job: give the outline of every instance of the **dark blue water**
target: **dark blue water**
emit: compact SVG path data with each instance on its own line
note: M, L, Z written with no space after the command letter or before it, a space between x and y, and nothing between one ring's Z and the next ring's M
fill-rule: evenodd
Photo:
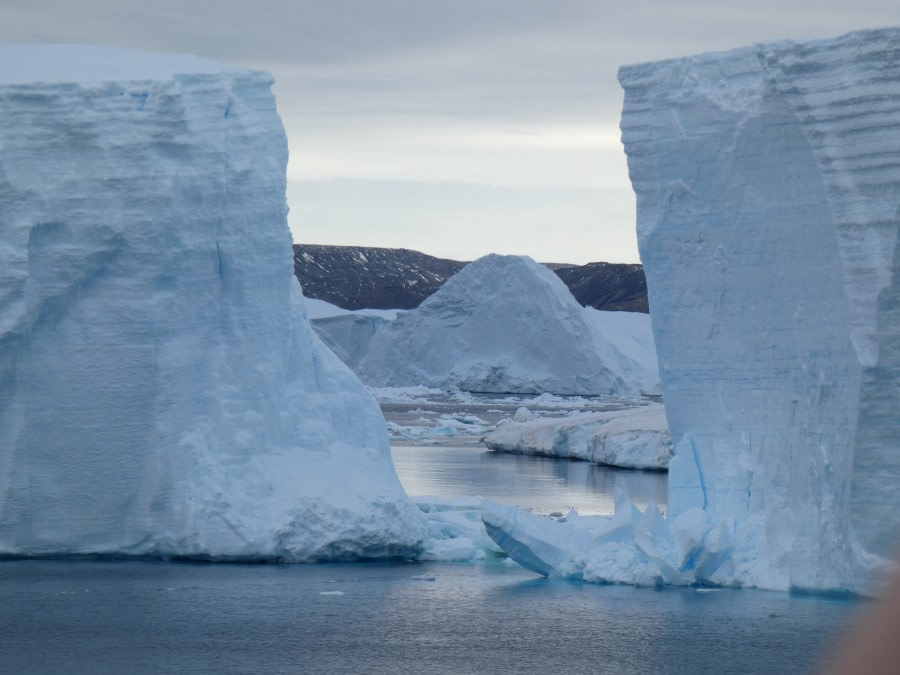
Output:
M698 592L692 589L641 589L544 580L513 566L452 564L222 565L149 562L67 562L19 561L0 564L0 671L11 673L147 673L170 672L250 673L522 673L803 673L814 665L854 606L848 600L757 591Z
M811 669L855 606L850 600L754 591L697 592L693 589L639 589L541 579L517 566L498 562L467 564L225 565L147 562L0 561L0 673L539 673L543 675L596 673L798 673ZM478 494L546 510L574 505L586 512L608 511L615 486L626 487L638 498L658 500L665 495L665 475L604 469L582 462L486 453L479 448L395 448L400 475L412 494Z

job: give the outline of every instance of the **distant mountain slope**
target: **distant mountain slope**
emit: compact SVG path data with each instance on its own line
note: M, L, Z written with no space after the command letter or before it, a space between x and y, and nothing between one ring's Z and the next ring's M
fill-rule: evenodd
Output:
M323 300L348 310L368 309L412 309L437 290L450 277L468 263L433 257L413 250L366 247L310 245L294 245L294 271L307 297Z
M646 281L642 265L638 264L617 264L602 262L593 262L582 266L560 267L553 270L569 288L573 295L580 304L603 310L618 311L649 312Z
M413 309L469 263L439 258L408 249L294 244L294 270L307 297L323 300L346 309ZM641 265L597 262L584 265L547 264L564 282L580 304L603 310L648 312L646 282Z

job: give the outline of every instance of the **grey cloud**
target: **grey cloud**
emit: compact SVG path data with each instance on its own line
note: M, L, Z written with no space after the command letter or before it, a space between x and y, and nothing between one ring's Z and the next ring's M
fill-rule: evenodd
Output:
M551 3L510 0L437 2L433 0L259 0L252 2L241 0L194 1L157 0L153 3L112 0L81 0L78 4L63 0L36 0L0 5L3 40L75 40L119 45L126 43L146 48L195 49L204 55L228 59L300 63L341 63L479 36L513 34L534 25L549 26L568 22L589 14L590 2L563 0Z
M190 52L226 61L271 70L282 84L279 90L285 103L302 108L307 115L434 114L457 116L519 116L532 119L570 115L617 116L620 96L614 73L620 64L738 46L747 42L793 36L828 35L871 24L900 22L900 9L893 0L798 1L764 0L755 3L702 0L690 4L628 0L309 0L194 0L125 1L121 0L33 0L13 2L0 2L0 38L4 41L75 41L117 45L152 50Z
M193 53L227 62L271 71L275 75L279 109L292 142L292 175L310 177L402 178L473 181L500 185L575 184L616 187L602 198L572 198L567 217L633 248L633 196L627 186L621 147L584 145L578 153L568 148L496 142L518 132L551 135L562 129L571 131L580 144L590 133L615 134L622 97L615 75L619 65L734 47L763 40L834 35L861 27L900 24L900 5L894 0L702 0L678 4L663 0L206 0L0 0L0 42L89 42L153 51ZM351 214L344 226L358 238L361 229L401 238L413 235L394 226L405 201L421 194L436 202L459 191L404 184L400 196ZM507 236L523 236L523 220L538 212L549 221L562 207L516 211L517 192L489 191L495 206L464 213L465 221L486 218ZM334 192L308 184L292 219L305 215L304 229L312 242L317 222L330 213ZM467 239L460 224L449 219L429 234L436 242L426 250L438 253ZM542 226L536 221L527 236L539 237ZM477 242L488 227L482 225L469 238ZM604 215L599 203L619 205ZM444 245L436 239L441 228L448 232ZM465 199L482 199L473 190L466 190Z

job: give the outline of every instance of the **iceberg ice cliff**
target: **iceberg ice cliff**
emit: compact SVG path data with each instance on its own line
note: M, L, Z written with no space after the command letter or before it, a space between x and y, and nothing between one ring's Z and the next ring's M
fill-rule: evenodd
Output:
M375 323L373 318L357 321L355 325L317 322L317 329L329 331L341 354L364 382L373 386L400 386L457 387L465 391L501 393L626 394L658 391L658 374L648 316L642 314L598 311L580 306L562 281L552 271L526 257L491 254L470 263L418 307L389 322ZM368 339L360 336L368 330Z
M33 556L80 554L179 556L213 559L266 559L296 561L409 555L419 550L426 532L423 517L402 491L390 458L385 423L373 398L310 330L293 270L285 198L286 137L275 108L271 76L192 57L144 55L122 49L59 47L0 47L0 390L0 554Z
M900 265L900 28L851 33L831 40L760 44L736 50L621 68L619 77L626 94L621 129L637 203L639 244L647 278L666 411L676 451L670 465L667 518L650 509L641 514L624 502L614 524L596 526L574 521L554 529L500 509L486 510L485 521L511 548L520 545L533 567L599 580L741 585L771 588L860 589L877 556L896 549L900 511Z

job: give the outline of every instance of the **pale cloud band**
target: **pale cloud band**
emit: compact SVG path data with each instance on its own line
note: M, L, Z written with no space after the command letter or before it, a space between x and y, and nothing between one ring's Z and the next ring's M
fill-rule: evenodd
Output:
M269 70L275 75L278 104L291 143L290 198L295 239L314 243L337 237L350 244L365 231L366 242L419 247L438 256L473 258L489 251L527 253L546 261L549 250L558 261L636 259L633 203L617 129L622 97L615 77L618 65L736 46L762 40L833 35L859 28L900 24L900 6L894 0L700 1L687 5L662 1L524 0L216 0L136 2L129 0L0 0L0 42L88 42L155 51L193 53L227 62ZM376 203L369 210L328 201L327 179L347 179ZM475 196L474 191L433 187L434 182L485 186L475 205L449 212L448 201ZM378 199L368 191L393 180L389 193ZM571 202L556 200L568 188ZM332 214L344 210L340 223Z

